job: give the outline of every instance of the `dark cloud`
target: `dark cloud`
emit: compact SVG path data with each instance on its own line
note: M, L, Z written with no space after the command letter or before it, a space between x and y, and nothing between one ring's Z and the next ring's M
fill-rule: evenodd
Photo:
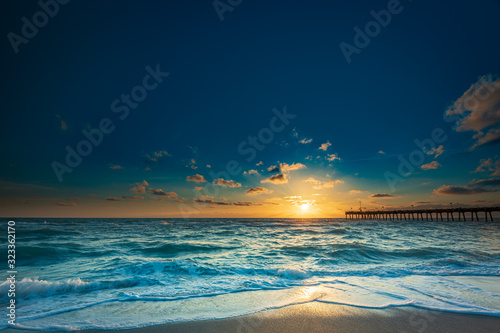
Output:
M58 203L54 203L59 206L63 206L67 207L76 206L77 204L73 202L72 203L56 202Z
M473 180L470 184L469 182L469 186L477 186L475 185L481 186L485 186L489 187L489 186L493 187L500 186L500 178L491 178L489 179L477 180Z
M286 175L284 174L277 174L279 175L274 175L266 179L262 180L261 179L261 183L265 183L268 182L274 184L281 184L288 183L288 179Z
M165 192L161 189L155 189L157 190L151 189L149 189L149 193L150 192L155 195L161 196L165 196L167 198L171 199L175 199L179 196L174 192Z
M378 194L374 194L370 195L370 198L393 198L396 196L390 195L392 194L382 193L376 193Z
M481 188L470 188L466 186L465 186L444 185L439 188L434 190L433 193L436 195L471 195L485 193L490 192L494 192L494 191Z
M121 197L106 197L106 199L104 200L109 201L121 201L125 199L126 197L127 196L123 196Z

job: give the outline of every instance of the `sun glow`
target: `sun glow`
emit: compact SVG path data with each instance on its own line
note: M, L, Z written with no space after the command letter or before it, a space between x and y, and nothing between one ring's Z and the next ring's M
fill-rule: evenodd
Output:
M305 203L301 205L300 206L301 210L304 212L308 211L308 210L310 206L310 204L309 203Z

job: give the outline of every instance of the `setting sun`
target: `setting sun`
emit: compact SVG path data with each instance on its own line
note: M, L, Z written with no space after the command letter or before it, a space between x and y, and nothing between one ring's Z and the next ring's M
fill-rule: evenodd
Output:
M306 210L307 212L310 206L310 204L308 203L304 203L306 204L303 204L300 206L301 210L305 212Z

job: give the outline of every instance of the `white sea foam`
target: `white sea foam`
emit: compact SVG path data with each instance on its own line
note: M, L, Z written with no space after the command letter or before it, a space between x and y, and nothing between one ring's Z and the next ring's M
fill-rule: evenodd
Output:
M111 229L106 221L19 222L23 229L17 234L19 265L24 268L16 287L17 298L22 301L17 309L19 328L50 330L111 329L142 327L170 322L231 317L301 303L314 301L371 308L410 306L435 310L500 316L500 289L491 286L500 285L500 225L488 223L462 223L458 229L455 224L410 222L364 222L342 223L338 221L248 220L208 220L201 223L194 220L143 221L114 219ZM9 287L7 281L0 284L0 298L5 298Z

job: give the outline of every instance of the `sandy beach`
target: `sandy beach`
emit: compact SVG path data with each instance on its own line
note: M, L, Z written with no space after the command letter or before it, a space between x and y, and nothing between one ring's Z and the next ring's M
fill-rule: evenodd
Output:
M395 332L406 333L417 332L421 333L466 332L500 332L500 317L477 315L465 315L453 313L423 310L411 307L392 308L379 310L360 308L349 306L311 302L239 317L218 320L200 321L178 323L120 331L130 333L155 333L166 332L170 333L201 332L213 333L228 332L246 333L259 332L279 333L360 332ZM22 332L24 330L8 329L4 333ZM104 331L93 330L84 332L91 333Z

